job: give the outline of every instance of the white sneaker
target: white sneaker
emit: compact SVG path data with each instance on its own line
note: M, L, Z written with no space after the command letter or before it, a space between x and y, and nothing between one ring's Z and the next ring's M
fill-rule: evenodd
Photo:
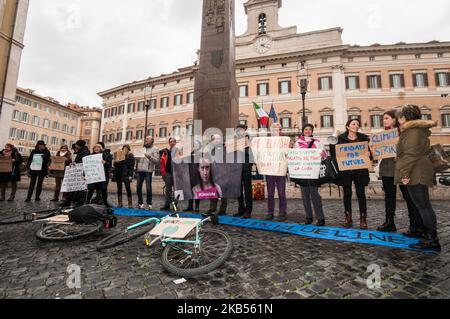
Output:
M145 208L144 204L140 205L139 204L139 209L145 209Z
M152 205L148 205L148 210L153 210L153 209Z

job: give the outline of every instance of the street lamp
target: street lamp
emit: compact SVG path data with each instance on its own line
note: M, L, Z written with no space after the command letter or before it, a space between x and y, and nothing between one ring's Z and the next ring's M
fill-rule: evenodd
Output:
M308 88L309 81L308 80L308 70L307 65L305 61L300 61L298 64L297 68L298 72L298 79L297 84L300 90L300 93L302 97L302 127L307 124L306 110L305 105L306 96Z
M149 85L146 85L144 95L145 106L146 110L145 122L144 137L144 141L147 136L148 128L148 114L150 106L150 104L152 100L152 94L154 86L151 86L151 93L150 98L148 101L146 97L146 92Z

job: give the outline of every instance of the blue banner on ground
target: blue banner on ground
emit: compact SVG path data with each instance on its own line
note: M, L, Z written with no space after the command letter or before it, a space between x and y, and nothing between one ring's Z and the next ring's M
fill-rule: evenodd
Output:
M410 238L400 234L392 233L386 233L368 230L348 229L333 227L319 227L311 225L305 225L267 221L252 219L244 219L225 216L220 216L219 221L220 225L225 225L265 231L275 232L320 239L349 242L409 250L418 251L409 247L409 245L418 243L419 239ZM160 218L168 215L168 212L149 211L133 209L118 208L114 210L115 214L121 216L144 217L156 217ZM193 218L201 218L201 216L196 214L180 213L180 217Z

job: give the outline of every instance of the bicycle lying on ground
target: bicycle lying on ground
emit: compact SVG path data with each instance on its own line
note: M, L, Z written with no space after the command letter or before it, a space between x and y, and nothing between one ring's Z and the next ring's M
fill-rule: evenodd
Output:
M49 218L55 216L63 214L73 209L72 207L66 208L62 208L57 208L46 210L30 213L32 212L25 212L20 214L14 213L9 215L5 217L0 217L0 225L11 225L25 223L30 223L37 220L41 220Z

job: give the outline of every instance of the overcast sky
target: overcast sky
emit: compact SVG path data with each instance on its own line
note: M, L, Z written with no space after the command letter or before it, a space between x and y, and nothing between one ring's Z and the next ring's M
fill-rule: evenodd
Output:
M202 0L30 0L25 42L18 85L25 88L32 88L39 94L53 97L63 103L73 102L81 105L100 106L102 101L95 93L124 83L172 72L179 68L191 65L196 58L195 52L200 47L200 33ZM318 0L314 1L298 0L283 0L283 6L280 11L280 25L284 27L297 25L299 33L335 27L344 27L343 39L346 44L370 45L374 43L425 42L433 40L450 41L450 0L423 0ZM244 0L236 0L236 35L243 34L246 29L246 18L243 7Z

